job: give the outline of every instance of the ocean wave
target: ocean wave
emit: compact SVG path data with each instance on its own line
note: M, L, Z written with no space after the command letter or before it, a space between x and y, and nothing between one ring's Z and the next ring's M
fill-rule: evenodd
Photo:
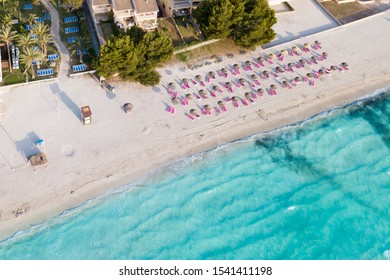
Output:
M383 255L386 260L390 260L390 250L385 250L387 251L384 251Z

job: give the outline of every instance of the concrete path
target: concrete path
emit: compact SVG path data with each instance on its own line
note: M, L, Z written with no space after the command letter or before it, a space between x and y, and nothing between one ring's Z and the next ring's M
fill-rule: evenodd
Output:
M51 35L56 46L60 53L61 59L61 63L59 71L59 76L60 78L64 78L68 77L70 64L70 57L69 53L67 49L61 40L59 33L60 27L60 21L58 13L54 6L51 4L49 0L41 0L42 3L49 12L51 16L52 25L51 26Z

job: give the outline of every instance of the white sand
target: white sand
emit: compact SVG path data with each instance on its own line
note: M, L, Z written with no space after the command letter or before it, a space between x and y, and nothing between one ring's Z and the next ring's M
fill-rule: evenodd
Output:
M202 74L251 59L258 57L258 52L230 59L195 70L182 71L179 66L171 68L170 72L161 70L162 80L160 87L147 88L131 84L118 84L115 97L106 94L94 80L88 77L66 78L54 83L44 83L19 87L6 92L0 92L0 108L1 112L0 134L0 237L6 237L14 232L53 216L109 189L117 187L143 176L147 172L161 165L234 139L296 122L317 113L352 101L390 83L390 11L364 20L314 35L267 50L267 53L318 40L322 42L322 51L329 52L329 59L310 69L316 69L345 61L349 63L349 71L327 76L313 87L303 84L293 90L283 89L278 85L278 96L264 96L245 108L241 102L238 109L228 104L228 112L220 115L204 116L192 122L183 114L193 108L206 104L215 105L218 99L210 97L205 101L191 101L188 107L178 106L175 115L165 112L166 104L170 104L170 97L165 88L170 81L192 78L197 74ZM34 141L41 137L45 138L49 166L35 170L26 164L25 157L35 152ZM93 113L93 125L83 126L79 118L79 108L83 105L90 105ZM120 107L125 101L134 104L134 112L127 116ZM18 208L28 212L16 218L14 212ZM234 95L242 97L246 89L235 89ZM179 90L180 95L196 90L192 85L190 90ZM300 57L287 57L283 64L295 60ZM263 87L269 86L272 81L264 81ZM290 78L296 77L295 73L284 75ZM256 113L260 108L263 112L260 118ZM220 97L232 96L225 91ZM310 70L297 70L304 75ZM243 69L241 77L248 77Z

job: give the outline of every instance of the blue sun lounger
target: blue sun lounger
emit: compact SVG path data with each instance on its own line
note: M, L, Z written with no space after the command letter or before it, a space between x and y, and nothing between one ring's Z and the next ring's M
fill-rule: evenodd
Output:
M40 23L44 22L44 18L42 17L38 17L34 19L36 20L36 22Z
M56 53L54 54L49 54L48 57L47 55L48 61L52 61L57 60L59 59L59 55Z
M37 51L41 50L40 49L39 46L33 46L33 49Z
M73 23L78 22L78 17L76 16L70 16L72 17L68 17L64 18L64 23Z
M32 65L37 65L37 62L36 60L33 60L32 63ZM39 64L42 64L42 60L39 60L39 62L38 60Z
M82 49L82 54L85 55L87 54L87 49L83 48L85 49ZM76 51L77 55L80 55L80 50L78 50Z
M37 76L41 77L44 76L52 75L53 73L53 69L51 68L47 68L49 69L41 69L37 71Z
M78 37L76 36L72 37L68 37L67 39L67 43L74 43Z
M33 39L37 39L38 37L38 35L34 34L32 34L31 37Z
M75 26L73 27L69 27L65 28L65 34L74 33L80 32L79 31L79 27Z
M27 31L31 30L31 26L29 25L25 25L25 28Z
M72 66L73 72L79 72L84 71L86 70L86 66L83 64L79 64L81 65L76 65Z
M51 15L49 14L44 14L43 19L46 20L51 20Z
M32 10L33 8L33 4L30 3L30 4L27 3L23 5L23 9L26 10Z

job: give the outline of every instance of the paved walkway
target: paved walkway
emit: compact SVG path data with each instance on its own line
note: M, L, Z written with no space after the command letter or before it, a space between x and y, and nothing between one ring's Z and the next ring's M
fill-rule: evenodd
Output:
M51 35L55 44L57 47L60 53L61 59L61 63L59 71L59 76L60 78L64 78L68 77L69 71L70 56L68 51L67 49L61 40L59 33L60 27L60 21L58 13L54 6L48 1L50 0L41 0L42 3L49 12L51 16L52 25L51 26Z

